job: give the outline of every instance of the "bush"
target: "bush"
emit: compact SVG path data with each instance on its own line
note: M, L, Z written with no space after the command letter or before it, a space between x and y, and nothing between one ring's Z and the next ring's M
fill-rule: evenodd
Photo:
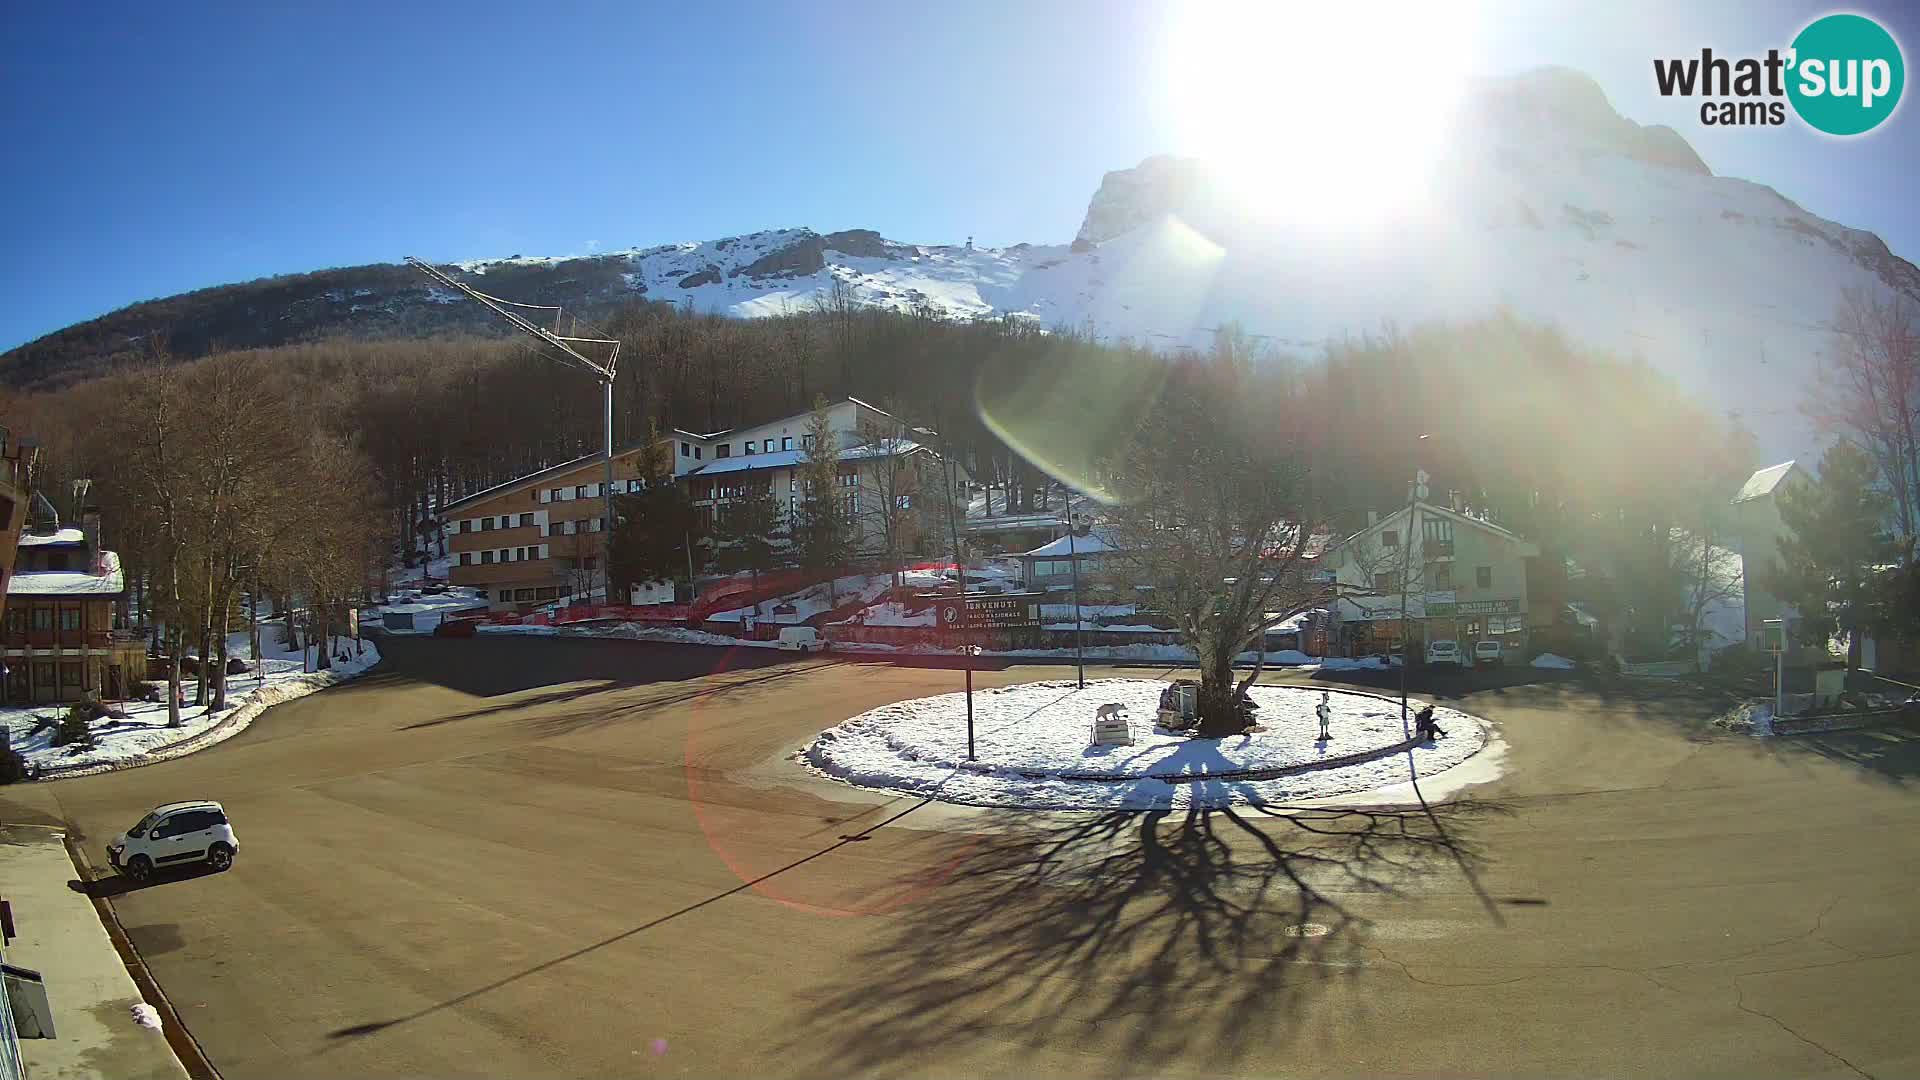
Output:
M0 784L9 784L29 779L30 773L26 760L22 754L10 748L0 749Z
M84 708L85 703L78 703L60 721L52 736L52 745L56 747L71 746L78 748L85 748L93 745L93 737L89 726L90 716Z

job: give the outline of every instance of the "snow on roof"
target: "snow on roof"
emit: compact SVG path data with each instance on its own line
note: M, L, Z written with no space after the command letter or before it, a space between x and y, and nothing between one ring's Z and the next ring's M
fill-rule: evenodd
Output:
M795 466L805 462L809 458L806 450L786 450L720 459L689 471L688 476L709 476L740 471ZM922 449L919 443L905 439L894 439L852 447L840 451L837 458L842 461L862 460L910 454Z
M538 470L462 497L449 503L440 510L441 515L479 501L508 492L556 474L577 468L583 465L605 460L604 451L595 451L580 457ZM648 448L648 443L640 443L615 451L614 457L618 459Z
M84 571L19 571L7 584L7 596L114 596L125 591L125 580L117 553L103 549L100 553L100 575Z
M60 529L50 534L23 533L18 540L19 547L59 544L83 544L85 539L82 529L69 527Z
M1791 460L1756 471L1748 478L1732 501L1738 503L1772 494L1784 478L1795 466L1795 461Z
M1090 531L1087 535L1071 537L1063 536L1047 544L1024 553L1024 557L1045 558L1068 556L1070 552L1074 555L1095 554L1119 549L1097 531Z

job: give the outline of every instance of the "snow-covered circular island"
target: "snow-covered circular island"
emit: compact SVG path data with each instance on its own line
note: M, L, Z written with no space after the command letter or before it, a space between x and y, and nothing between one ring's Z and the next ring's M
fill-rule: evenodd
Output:
M1485 723L1456 709L1434 708L1443 737L1411 745L1396 701L1365 693L1314 687L1256 685L1251 690L1261 731L1215 740L1157 731L1155 722L1163 681L1104 678L1077 691L1073 682L1045 681L974 692L974 761L967 758L966 695L957 693L900 702L863 713L821 733L799 756L816 771L858 786L906 792L963 804L1058 809L1265 805L1348 794L1399 784L1456 766L1487 745ZM1134 740L1131 745L1091 745L1095 713L1109 702L1123 707ZM1321 741L1316 710L1324 698L1330 709L1329 739Z

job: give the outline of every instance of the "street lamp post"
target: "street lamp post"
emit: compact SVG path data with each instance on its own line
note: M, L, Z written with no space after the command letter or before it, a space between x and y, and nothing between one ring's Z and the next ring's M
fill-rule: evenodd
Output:
M521 331L537 339L558 354L556 359L589 372L602 383L604 395L603 427L605 462L603 492L605 507L602 552L603 603L611 605L611 559L614 525L614 436L613 415L616 368L620 345L618 340L563 336L558 333L560 308L556 306L524 304L491 296L455 280L434 266L408 255L404 261L436 282L463 294L495 312ZM555 312L555 329L550 331L511 311L509 307ZM589 359L572 346L577 343L609 346L605 362ZM590 602L591 585L589 577L588 590Z
M1085 689L1084 666L1084 633L1075 542L1076 524L1072 508L1072 498L1070 492L1067 497L1067 529L1070 569L1073 593L1076 645L1077 687L1081 690Z
M1409 610L1410 570L1413 542L1417 524L1418 501L1426 495L1428 475L1419 468L1420 446L1429 439L1429 434L1421 434L1416 438L1414 460L1414 474L1409 486L1407 534L1402 540L1403 557L1401 626L1402 632L1401 650L1402 654L1399 682L1400 709L1404 732L1408 717L1408 693L1407 680L1411 657L1411 635Z

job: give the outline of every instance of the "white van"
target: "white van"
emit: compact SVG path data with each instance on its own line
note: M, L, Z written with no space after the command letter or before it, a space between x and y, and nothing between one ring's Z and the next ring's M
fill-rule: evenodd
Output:
M815 628L807 626L787 626L779 631L778 647L782 649L795 650L804 653L820 649L823 645Z

